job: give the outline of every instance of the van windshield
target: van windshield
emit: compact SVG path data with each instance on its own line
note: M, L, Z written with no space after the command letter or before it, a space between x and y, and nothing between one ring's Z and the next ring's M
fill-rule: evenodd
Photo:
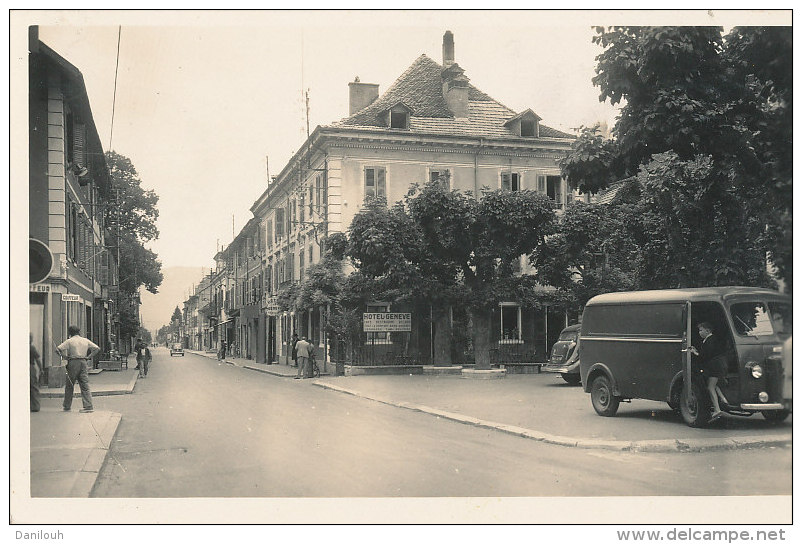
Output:
M736 332L742 336L769 336L775 334L768 310L763 302L745 302L741 303L733 304L730 309Z
M788 303L778 302L769 302L769 309L774 327L777 334L785 337L792 334L792 305Z

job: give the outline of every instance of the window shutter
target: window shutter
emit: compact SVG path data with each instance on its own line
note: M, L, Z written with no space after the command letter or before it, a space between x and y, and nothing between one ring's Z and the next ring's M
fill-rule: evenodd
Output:
M376 192L377 196L384 197L386 196L385 169L378 169L377 172L376 188Z
M505 172L502 172L501 177L501 189L507 191L511 190L511 185L510 174Z
M546 193L546 177L544 176L539 176L537 177L538 185L538 191L542 193Z
M74 161L82 166L87 166L85 150L86 132L84 124L75 123L74 128L73 153Z

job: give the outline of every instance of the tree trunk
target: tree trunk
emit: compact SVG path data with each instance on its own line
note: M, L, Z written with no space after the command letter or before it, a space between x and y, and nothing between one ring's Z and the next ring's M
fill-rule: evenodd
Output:
M434 347L434 351L432 364L436 366L449 366L453 363L451 345L452 338L451 323L448 308L441 308L433 308L434 332L435 332L433 341Z
M490 359L490 341L491 311L484 309L471 309L473 325L474 352L476 367L477 370L488 370L491 368Z

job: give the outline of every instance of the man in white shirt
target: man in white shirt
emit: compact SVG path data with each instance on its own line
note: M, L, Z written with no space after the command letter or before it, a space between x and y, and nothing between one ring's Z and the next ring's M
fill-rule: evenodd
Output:
M302 379L310 377L309 367L309 357L312 346L307 340L305 336L296 344L296 352L298 364L298 372L295 379Z
M88 379L87 360L91 360L100 350L98 346L86 338L80 336L80 328L73 325L68 327L68 339L56 348L61 357L67 359L66 372L65 394L63 404L63 411L70 411L74 392L75 381L80 385L83 407L80 412L85 413L93 411L93 403Z

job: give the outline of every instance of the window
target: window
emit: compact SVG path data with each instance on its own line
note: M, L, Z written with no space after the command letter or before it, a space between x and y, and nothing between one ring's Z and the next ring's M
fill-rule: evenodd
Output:
M390 128L404 129L408 129L408 121L409 117L407 112L401 111L392 111L390 114Z
M305 194L301 193L299 200L299 222L302 224L299 226L303 227L303 223L305 222ZM310 216L311 218L311 213Z
M564 199L562 178L558 175L546 175L544 176L538 176L538 191L544 193L557 203L557 206L560 210L564 205Z
M384 168L372 168L365 168L365 198L374 197L386 197L386 185L385 178L386 176Z
M534 119L521 119L521 137L536 137L536 124Z
M736 332L742 336L765 336L774 334L774 330L767 310L765 306L762 302L744 303L733 304L730 309Z
M305 253L303 249L302 248L299 252L299 279L303 279L304 275L305 261Z
M441 186L444 190L450 190L450 170L446 169L430 169L429 180L431 182L439 182Z
M314 185L310 184L308 188L309 198L308 203L309 201L309 216L311 222L314 212L314 205L315 189ZM321 176L317 176L318 179Z
M785 336L792 334L792 305L780 302L769 302L769 308L776 333Z
M272 224L272 220L267 220L266 223L266 239L268 247L272 247L273 243Z
M500 344L510 344L523 343L521 339L521 306L511 303L502 303L500 309Z
M511 191L520 191L520 177L519 173L513 172L501 172L501 186L502 190Z
M316 177L315 188L315 204L317 208L319 214L321 214L321 201L323 193L322 194L323 188L323 176L319 175ZM311 198L310 203L311 205Z
M279 208L276 210L275 223L275 240L277 241L284 237L285 215L285 211L283 208Z
M287 228L288 234L294 230L294 226L297 222L297 211L296 200L292 199L289 206L290 208L290 212L288 215L288 220L289 222Z

